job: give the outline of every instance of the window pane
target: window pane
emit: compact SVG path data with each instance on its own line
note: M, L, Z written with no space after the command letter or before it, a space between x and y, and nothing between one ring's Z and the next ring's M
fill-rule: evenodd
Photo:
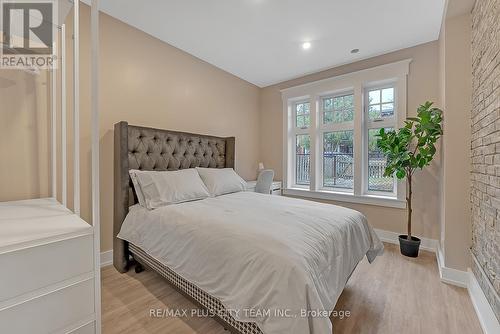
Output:
M385 177L383 176L386 165L386 158L378 148L377 145L377 139L376 134L378 134L381 129L369 129L368 132L368 190L374 191L389 192L393 192L394 186L394 177ZM394 129L391 128L386 128L386 131L390 131Z
M354 111L353 98L352 93L351 95L341 96L327 99L331 100L332 107L329 109L324 109L323 124L334 123L339 123L351 121L353 120ZM333 113L329 114L330 109L333 110Z
M335 97L333 100L337 102L333 104L337 106L336 107L335 109L340 110L344 108L345 108L345 101L343 96L339 96L341 97Z
M309 114L310 110L310 103L308 102L303 103L304 107L303 106L304 110L304 114Z
M353 130L348 131L340 131L324 133L323 140L323 186L326 187L353 189Z
M333 109L333 102L332 98L326 98L324 99L323 100L323 110L328 111Z
M353 109L347 108L348 109L343 109L335 111L333 118L333 122L336 123L346 122L351 121L353 120L353 116L354 112Z
M381 115L383 117L390 117L394 115L394 104L392 103L384 103L386 104L382 104L382 108Z
M380 119L387 117L392 117L394 114L394 88L392 87L382 89L372 90L368 92L368 101L365 101L365 103L368 107L368 115L370 120Z
M297 128L308 128L310 124L310 115L297 115L296 120L296 124Z
M298 115L302 115L304 112L304 104L302 103L298 103L300 104L296 104L296 114Z
M342 102L341 107L336 113L336 118L334 115L334 122L344 122L351 121L353 120L354 110L353 99L353 95L351 94L352 95L347 95L340 98L338 99L342 99Z
M371 90L373 91L369 91L368 102L368 104L375 104L380 103L380 90Z
M336 110L341 109L343 105L343 101L342 97L337 97L333 98L333 108Z
M296 127L301 128L305 128L309 127L310 123L310 106L309 102L304 102L302 103L298 103L295 105L296 115Z
M297 115L296 122L296 126L299 128L301 128L305 127L305 123L304 116L302 115Z
M334 118L334 114L333 111L327 111L325 113L324 111L323 124L332 123Z
M354 106L354 95L352 94L350 95L348 95L344 96L344 104L346 108L353 108Z
M373 105L368 107L369 118L372 119L380 119L381 117L381 112L380 105Z
M382 103L390 102L394 102L394 88L388 88L382 90Z
M298 185L309 185L310 181L310 135L296 135L296 178L295 183Z
M310 125L310 117L309 115L305 115L304 118L304 123L305 127L309 127Z
M298 103L295 105L296 111L296 115L298 115L309 114L310 108L310 103L308 102L304 102L302 103Z

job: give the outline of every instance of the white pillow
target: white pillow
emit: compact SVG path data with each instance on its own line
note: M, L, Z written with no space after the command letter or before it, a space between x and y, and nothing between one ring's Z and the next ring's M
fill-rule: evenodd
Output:
M137 175L136 174L142 172L138 170L129 170L129 174L131 178L134 188L138 201L141 206L146 207L146 203L144 197L144 195L140 186L137 179Z
M209 192L211 196L215 196L242 191L246 190L247 183L231 168L202 168L196 167L197 170L200 176Z
M144 196L145 207L149 209L154 209L162 206L207 198L210 194L201 179L199 175L195 169L183 169L176 171L136 171L135 175Z

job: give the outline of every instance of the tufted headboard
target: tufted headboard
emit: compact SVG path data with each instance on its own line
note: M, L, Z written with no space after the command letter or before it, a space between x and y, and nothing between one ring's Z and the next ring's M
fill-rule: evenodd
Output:
M113 263L117 271L124 272L128 270L129 255L127 243L116 237L128 212L129 206L135 204L137 200L129 174L129 169L150 170L156 171L175 170L198 167L222 168L229 167L234 168L235 146L235 137L226 138L180 132L129 125L123 121L115 124L114 129L114 192Z

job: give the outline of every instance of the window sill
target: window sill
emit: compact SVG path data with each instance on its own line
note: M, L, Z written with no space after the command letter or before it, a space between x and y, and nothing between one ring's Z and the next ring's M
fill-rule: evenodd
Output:
M388 197L372 195L354 195L349 193L345 193L328 191L311 191L307 189L293 188L283 189L283 195L297 196L307 198L319 199L336 201L360 204L364 204L403 209L406 208L406 201Z

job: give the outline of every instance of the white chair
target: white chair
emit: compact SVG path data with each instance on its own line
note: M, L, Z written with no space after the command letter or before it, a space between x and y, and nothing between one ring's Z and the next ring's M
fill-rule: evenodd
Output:
M274 171L270 169L266 169L261 171L258 176L255 189L255 192L267 194L270 194L274 176Z

